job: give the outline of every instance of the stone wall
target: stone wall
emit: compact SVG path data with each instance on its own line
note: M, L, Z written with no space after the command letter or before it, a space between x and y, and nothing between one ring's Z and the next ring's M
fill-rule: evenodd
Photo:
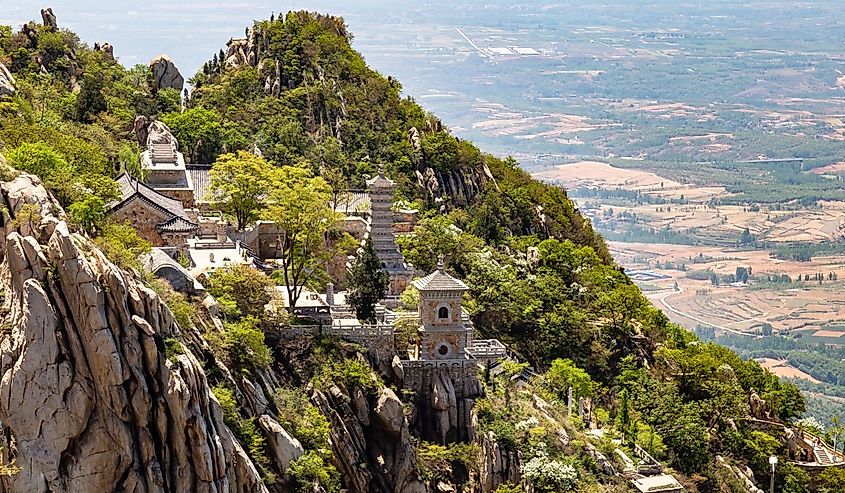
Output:
M132 224L133 228L137 230L140 236L148 241L154 246L170 246L161 236L156 228L157 225L169 219L171 217L162 211L151 206L140 199L134 198L125 204L120 208L110 213L110 218L115 221L121 223L128 221Z
M190 209L195 207L194 194L191 189L179 188L156 188L153 186L154 189L163 196L178 200L182 203L183 208Z
M469 342L469 331L444 332L430 331L424 331L420 333L420 341L419 354L421 359L429 359L446 360L460 358L464 356L464 350ZM445 348L445 353L441 351Z
M415 391L422 397L427 397L431 391L433 382L440 372L446 372L452 379L456 396L470 398L479 396L480 390L480 385L477 379L477 365L473 360L463 359L453 359L449 360L430 361L422 360L406 360L402 361L404 373L404 387Z

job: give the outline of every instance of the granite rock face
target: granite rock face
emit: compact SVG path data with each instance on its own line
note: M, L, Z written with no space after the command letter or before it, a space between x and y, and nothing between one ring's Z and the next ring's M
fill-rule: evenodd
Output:
M258 421L268 438L268 445L273 454L273 458L283 471L287 469L291 463L300 457L304 454L304 450L301 444L296 438L292 436L274 419L270 416L265 414L260 416Z
M221 492L266 492L256 469L223 420L220 405L213 396L199 362L190 351L166 357L164 339L179 336L180 330L167 306L133 274L116 268L85 238L69 231L60 208L34 176L24 175L0 185L4 209L0 224L0 286L5 294L0 311L3 329L0 339L0 418L4 438L1 460L21 468L16 475L0 478L0 492L37 492L128 491L136 493L174 491ZM24 219L14 220L26 205L31 213Z
M156 90L171 88L181 91L184 85L184 78L171 59L166 55L160 55L150 61L149 65L153 76L153 89Z
M488 432L481 438L482 456L479 486L478 490L482 493L492 493L501 485L507 483L518 484L522 481L520 469L521 459L518 452L511 451L500 446L493 432Z
M9 96L13 95L16 89L15 84L15 80L12 74L4 64L0 63L0 96Z
M114 57L114 51L113 47L110 43L106 42L101 45L99 43L95 43L93 47L94 51L100 52L103 56L105 60L112 62L116 61Z
M411 443L408 423L404 415L403 406L397 395L389 388L383 388L375 395L365 396L355 391L342 390L340 386L333 386L326 392L316 391L311 399L314 404L328 419L331 425L330 440L335 458L335 465L340 473L345 485L352 493L426 493L426 486L420 479Z

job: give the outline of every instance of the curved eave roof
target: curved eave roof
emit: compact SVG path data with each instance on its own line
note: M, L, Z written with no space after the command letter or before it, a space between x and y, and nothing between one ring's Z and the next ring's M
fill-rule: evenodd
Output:
M466 291L470 289L465 283L453 277L440 268L434 272L422 278L416 280L412 283L419 291Z

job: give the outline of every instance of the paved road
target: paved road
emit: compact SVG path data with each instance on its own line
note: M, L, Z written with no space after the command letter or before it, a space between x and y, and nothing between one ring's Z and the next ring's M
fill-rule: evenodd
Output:
M739 331L707 321L691 314L685 313L675 308L669 304L666 298L674 294L679 294L683 292L683 289L679 287L677 291L673 290L659 293L656 298L666 309L673 313L708 326L734 334L750 337L755 337L755 335Z

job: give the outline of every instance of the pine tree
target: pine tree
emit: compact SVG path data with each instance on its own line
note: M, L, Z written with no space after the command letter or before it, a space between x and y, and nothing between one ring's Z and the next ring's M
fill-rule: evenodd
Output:
M376 320L375 306L377 302L385 297L389 284L389 274L381 269L382 265L376 254L371 238L368 237L360 254L350 269L348 277L349 294L348 299L350 305L354 310L358 319L374 324Z

